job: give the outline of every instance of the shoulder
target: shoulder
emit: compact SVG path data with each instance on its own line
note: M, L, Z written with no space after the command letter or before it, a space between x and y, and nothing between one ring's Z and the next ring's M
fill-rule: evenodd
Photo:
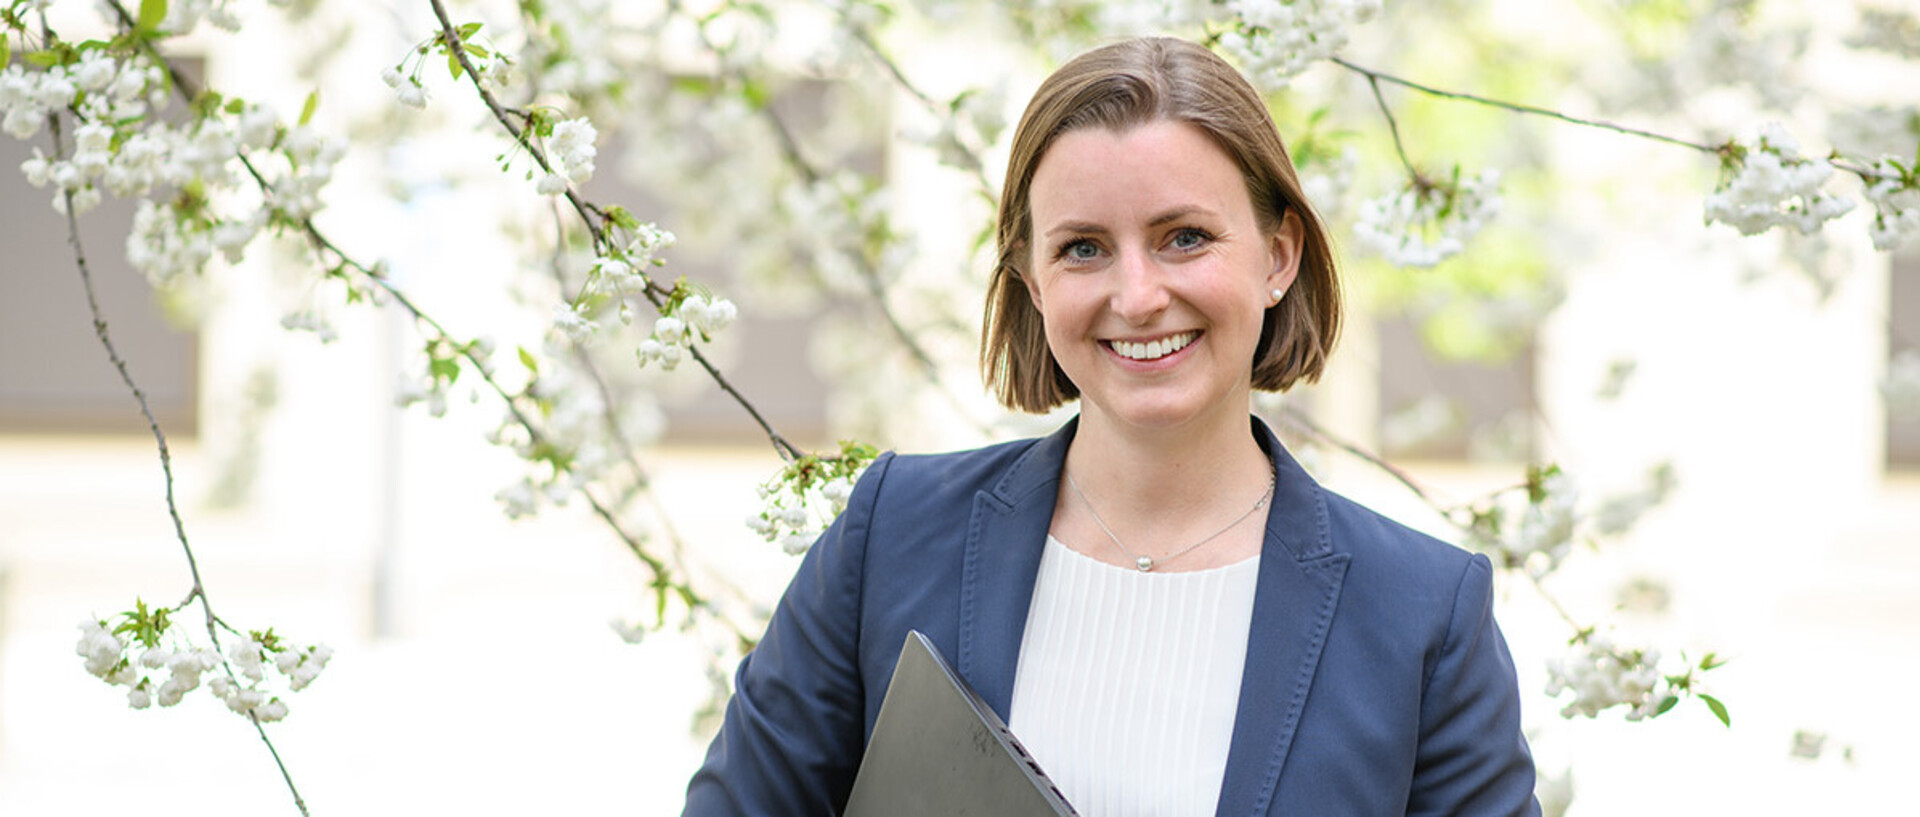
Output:
M1324 487L1319 491L1326 508L1329 543L1333 552L1348 556L1346 600L1360 606L1379 607L1398 616L1421 611L1445 622L1462 595L1477 596L1490 593L1492 570L1487 558L1404 525Z
M942 504L957 500L969 503L982 490L1004 495L1014 490L1009 476L1028 460L1045 438L1019 440L960 451L928 454L888 452L877 459L861 481L870 482L877 503L884 506Z
M1450 567L1461 570L1474 554L1464 549L1412 528L1331 490L1320 488L1319 493L1326 507L1330 540L1336 552L1347 552L1357 557L1378 558L1425 567Z

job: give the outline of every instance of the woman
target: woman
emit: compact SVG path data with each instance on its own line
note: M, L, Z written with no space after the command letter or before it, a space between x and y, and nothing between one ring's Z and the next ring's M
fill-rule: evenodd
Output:
M1050 437L941 456L882 456L861 479L845 512L806 557L758 648L742 662L723 726L689 792L687 814L835 814L843 805L907 630L921 630L1001 716L1082 814L1537 814L1512 662L1491 616L1490 562L1409 530L1316 486L1250 411L1251 389L1281 390L1319 375L1338 329L1338 292L1329 245L1260 98L1234 70L1204 48L1172 39L1143 39L1106 46L1071 61L1040 86L1016 132L999 220L999 262L989 286L982 365L1006 405L1037 413L1079 398L1081 416Z

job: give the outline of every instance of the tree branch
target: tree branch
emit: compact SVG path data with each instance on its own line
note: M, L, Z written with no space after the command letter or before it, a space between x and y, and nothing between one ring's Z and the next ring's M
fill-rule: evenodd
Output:
M1377 87L1378 81L1384 81L1436 97L1469 102L1519 113L1541 116L1583 126L1603 129L1689 148L1711 154L1719 154L1719 147L1690 141L1644 130L1627 127L1603 121L1579 118L1548 109L1489 98L1472 94L1443 90L1355 64L1339 57L1331 57L1332 62L1364 76Z
M165 501L175 534L182 547L192 578L192 588L182 607L197 598L205 615L208 635L215 650L220 651L218 626L221 622L212 610L178 506L169 445L144 393L132 376L125 360L121 357L112 341L107 322L100 307L81 239L71 191L63 192L69 242L85 293L96 336L123 383L135 399L154 439L158 452L165 485ZM256 716L248 711L248 718L267 747L300 813L307 816L308 809L279 753ZM62 152L57 115L53 118L56 155Z

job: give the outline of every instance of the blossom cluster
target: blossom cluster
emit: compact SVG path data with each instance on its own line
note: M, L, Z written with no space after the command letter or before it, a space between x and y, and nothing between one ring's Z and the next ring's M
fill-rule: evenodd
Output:
M939 162L944 165L966 171L980 170L982 156L996 143L1008 124L1006 116L1007 98L1004 84L965 90L947 103L944 115L938 116L937 128L929 130L907 130L902 132L903 138L918 142L932 148Z
M1380 0L1229 0L1224 5L1236 20L1234 26L1220 35L1219 47L1237 60L1258 86L1273 88L1284 87L1313 63L1336 55L1349 41L1348 30L1373 18L1382 9Z
M1637 721L1660 714L1670 704L1658 667L1660 652L1654 649L1625 649L1616 647L1604 635L1590 635L1577 640L1570 654L1547 661L1549 680L1544 694L1556 698L1570 691L1574 697L1559 712L1565 718L1581 715L1592 718L1602 711L1617 706L1628 706L1627 720Z
M1828 160L1801 156L1797 141L1777 123L1767 123L1746 139L1732 142L1723 149L1722 180L1705 202L1705 222L1732 225L1744 235L1755 235L1777 226L1790 227L1803 234L1816 234L1826 222L1849 212L1854 206L1852 199L1820 189L1835 170Z
M779 211L786 223L796 226L792 249L800 255L800 266L817 276L817 285L825 289L859 295L866 295L871 277L890 278L893 268L905 262L898 254L908 249L890 222L889 211L893 205L878 179L849 170L842 170L784 187L780 192Z
M652 284L645 270L662 263L657 256L677 241L674 234L651 223L629 222L623 211L617 214L624 223L609 239L619 243L619 248L593 259L589 266L580 297L553 307L552 329L577 344L590 344L618 330L607 323L609 314L624 325L633 321L633 299L641 297Z
M303 310L286 314L281 321L282 328L291 331L305 331L313 333L322 344L331 343L338 339L338 333L327 319L315 310Z
M1678 484L1671 463L1662 463L1651 471L1646 485L1637 490L1609 497L1602 501L1592 514L1594 533L1603 536L1615 536L1627 532L1649 511L1665 502Z
M1530 470L1525 488L1502 492L1468 511L1471 521L1466 525L1470 546L1493 557L1504 567L1522 569L1532 578L1539 579L1554 571L1571 552L1577 520L1578 490L1572 480L1556 466Z
M425 109L431 95L422 78L429 56L436 54L447 55L446 40L437 34L410 50L398 64L383 69L379 77L393 92L398 103L416 109ZM476 70L476 80L482 89L503 87L512 81L512 70L515 60L509 55L473 41L481 27L480 23L468 23L457 29L467 61Z
M397 407L406 408L418 403L425 403L433 417L443 416L447 409L447 394L460 375L463 360L485 371L490 371L490 359L495 347L492 339L481 337L460 344L448 336L429 338L424 348L427 359L427 371L424 381L405 374L401 375L396 388L394 402Z
M1488 170L1462 181L1456 168L1453 178L1443 183L1416 177L1398 192L1361 202L1354 229L1360 241L1399 266L1428 268L1462 251L1465 244L1499 213L1501 201L1498 191L1499 172Z
M72 62L37 71L14 65L0 72L0 109L7 132L19 139L34 137L53 113L72 111L75 117L71 157L48 157L38 149L20 167L28 183L54 189L53 208L64 213L69 197L77 215L97 206L104 194L140 199L126 246L129 260L158 285L198 272L217 253L236 263L273 214L292 220L306 219L321 209L320 195L345 149L303 125L287 127L269 107L210 96L191 121L174 126L149 115L165 103L169 82L162 68L142 55L118 60L102 48L85 49ZM240 158L251 155L262 187L244 198L238 186L252 177L240 172ZM283 161L266 162L260 153L271 152ZM220 209L238 209L239 215L223 216Z
M1866 187L1865 196L1875 206L1875 216L1869 232L1876 249L1889 252L1900 245L1909 234L1920 233L1920 161L1910 168L1889 157L1882 157L1869 168L1871 177Z
M843 442L838 456L808 455L791 462L773 479L757 488L764 505L760 513L747 519L746 525L769 542L777 542L789 555L801 555L807 551L825 528L846 506L859 475L878 453L873 448L859 443Z
M810 490L789 485L761 485L758 490L764 505L759 514L747 518L746 525L769 542L777 542L788 555L802 555L808 550L830 521L842 511L851 495L852 481L846 477L821 483Z
M700 294L686 294L669 302L662 315L656 319L651 335L640 343L636 354L641 367L656 361L663 369L672 370L688 355L688 351L696 336L705 341L732 323L738 317L737 307L725 298L714 299Z
M202 675L222 668L222 655L213 649L188 647L172 648L164 644L167 624L163 610L150 617L143 605L138 613L127 613L122 625L110 628L108 620L88 620L79 625L82 632L76 651L88 672L111 685L126 687L130 707L143 710L151 706L171 707L180 703L188 693L202 686ZM267 722L285 719L288 705L267 687L269 666L286 679L289 691L301 691L315 680L330 660L333 650L323 645L298 645L282 640L270 631L252 633L229 649L230 671L205 680L205 688L233 711ZM134 635L132 643L123 634Z
M583 184L590 180L595 170L597 131L591 122L584 116L552 123L545 137L546 155L552 171L543 176L537 184L537 191L544 195L555 195L565 192L570 184Z
M1323 219L1334 217L1344 212L1347 205L1346 195L1353 188L1355 175L1359 164L1359 155L1356 149L1350 145L1342 147L1338 154L1311 162L1300 160L1296 145L1296 159L1299 163L1299 174L1302 190L1308 202Z
M497 427L486 435L490 443L511 449L516 456L533 466L529 473L496 492L495 499L511 520L536 515L544 505L565 506L573 493L591 485L604 489L604 497L627 496L647 479L626 459L628 443L652 441L664 431L664 418L651 393L642 391L612 396L610 406L598 384L591 383L575 368L564 366L535 370L537 362L529 353L521 358L535 377L518 401L533 403L542 419L537 439L521 421L528 414L505 410Z

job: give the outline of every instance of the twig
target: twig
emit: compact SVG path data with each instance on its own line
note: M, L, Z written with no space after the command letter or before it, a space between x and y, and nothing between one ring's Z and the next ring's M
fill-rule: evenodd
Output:
M867 295L896 340L907 352L923 377L953 406L957 413L984 431L986 427L972 419L971 413L945 382L933 357L906 327L890 304L885 284L877 267L865 252L853 252L852 256ZM762 105L758 111L773 133L789 166L808 184L817 183L824 175L804 154L795 135L771 105ZM878 47L863 29L850 25L850 30L903 88L937 114L936 103L912 84L892 61ZM720 49L707 32L704 19L693 17L692 22L703 46L717 53ZM975 156L976 178L982 185L988 184ZM671 2L669 8L678 13L687 13L679 2Z
M1279 411L1286 421L1322 441L1366 461L1393 477L1425 503L1445 515L1445 510L1416 482L1407 474L1375 454L1361 448L1356 444L1332 434L1297 409L1287 405Z
M213 612L179 511L168 443L144 393L133 378L127 364L114 346L97 297L81 240L71 190L63 193L69 241L83 286L96 335L121 379L136 401L154 439L158 452L165 485L165 501L177 538L181 545L193 580L192 588L182 607L197 598L205 614L209 637L216 651L220 649L218 624L223 624ZM248 718L267 747L300 813L307 816L308 809L279 753L256 716L249 711ZM56 153L60 152L58 120L55 116Z
M451 21L442 0L429 0L440 27L439 36L458 62L483 102L517 143L521 143L543 171L551 172L551 167L543 151L526 137L524 129L515 124L510 113L479 80L480 74L466 53L456 27ZM721 389L738 403L761 428L778 454L788 463L799 459L803 453L775 430L754 405L742 395L696 345L688 345L689 354ZM596 250L611 247L601 222L602 218L569 187L564 195L589 231ZM662 308L671 292L650 280L643 295L657 308Z
M1377 85L1377 81L1385 81L1432 96L1470 102L1520 113L1547 117L1578 125L1603 129L1663 142L1712 154L1719 154L1720 147L1690 141L1603 121L1579 118L1548 109L1459 92L1446 91L1355 64L1339 57L1332 57L1332 62L1366 77Z
M939 102L920 89L908 78L900 67L878 44L867 29L848 19L843 10L842 17L849 30L872 58L881 65L896 84L914 98L934 116L943 116ZM996 189L985 173L985 161L972 147L962 145L969 160L967 169L981 192L989 202L994 201Z
M1397 121L1380 88L1378 76L1368 75L1367 79L1377 104L1389 127L1395 148L1400 160L1410 177L1417 181L1421 175L1410 160L1403 143Z

